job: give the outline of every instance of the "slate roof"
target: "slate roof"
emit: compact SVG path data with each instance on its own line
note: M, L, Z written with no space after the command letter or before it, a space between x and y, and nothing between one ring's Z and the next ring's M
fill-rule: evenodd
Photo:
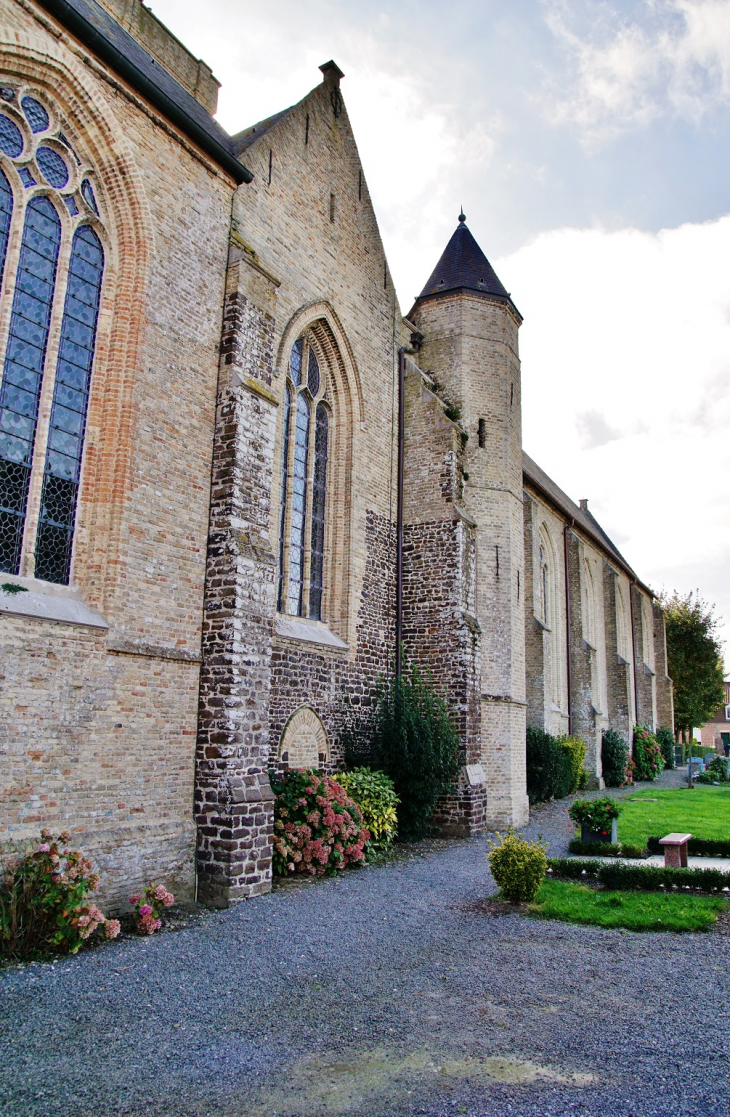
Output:
M159 63L95 0L39 0L40 4L64 26L117 72L239 181L250 181L252 175L235 157L230 136L201 104Z
M507 303L522 320L507 291L468 228L463 213L459 217L459 223L429 279L416 301L416 305L423 300L458 291L471 291Z
M535 462L523 450L523 476L525 484L534 486L560 513L575 521L576 526L585 534L612 560L649 595L653 597L653 592L637 578L636 574L591 513L575 504Z

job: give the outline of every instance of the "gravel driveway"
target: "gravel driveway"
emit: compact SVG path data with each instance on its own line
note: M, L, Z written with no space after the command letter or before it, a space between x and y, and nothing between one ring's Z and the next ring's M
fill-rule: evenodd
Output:
M568 1114L645 1117L730 1114L728 1002L730 938L717 935L645 935L543 922L514 913L495 918L478 910L477 901L496 890L487 869L485 838L418 846L402 860L312 884L285 888L225 912L210 913L181 931L111 944L56 964L20 966L0 973L0 1113L25 1117L108 1117L113 1114L177 1117L384 1117L389 1114L536 1115ZM555 853L568 836L561 804L537 809L529 830L546 834Z

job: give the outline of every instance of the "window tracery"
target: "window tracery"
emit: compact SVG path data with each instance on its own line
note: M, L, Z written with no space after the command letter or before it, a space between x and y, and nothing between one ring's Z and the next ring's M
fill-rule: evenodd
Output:
M104 249L97 231L99 210L90 180L92 169L84 165L61 130L56 107L30 92L4 87L0 120L0 310L13 294L8 319L0 337L2 380L0 387L0 570L12 574L29 574L53 583L68 584L69 580L89 392L104 270ZM8 249L18 236L19 250Z
M285 399L281 476L278 601L279 612L321 620L324 589L325 523L328 460L331 418L326 395L326 376L311 335L305 334L295 341L290 354Z

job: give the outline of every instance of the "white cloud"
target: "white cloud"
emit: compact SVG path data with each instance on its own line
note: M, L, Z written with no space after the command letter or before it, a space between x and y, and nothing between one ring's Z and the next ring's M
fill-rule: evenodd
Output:
M730 6L726 0L659 0L646 6L643 22L628 20L617 7L596 9L596 21L588 35L572 29L576 13L566 2L551 3L548 9L547 24L572 61L572 81L566 94L553 91L553 98L546 106L547 116L556 124L575 124L587 142L600 140L630 129L644 127L661 116L674 116L697 123L714 110L730 103Z
M730 367L730 216L702 225L686 225L654 235L633 230L615 231L562 229L541 235L531 244L495 264L526 318L521 333L525 449L575 498L590 497L590 507L639 574L659 590L663 584L684 591L697 588L730 619Z

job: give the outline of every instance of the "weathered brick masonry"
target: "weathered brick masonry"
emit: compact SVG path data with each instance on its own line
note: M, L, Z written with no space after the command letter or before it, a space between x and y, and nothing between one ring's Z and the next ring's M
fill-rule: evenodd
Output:
M585 736L589 780L601 783L600 734L610 725L629 737L635 722L673 724L662 611L582 503L576 506L521 450L520 314L460 217L459 226L407 320L400 313L335 63L323 65L323 81L296 105L231 137L214 123L218 82L138 0L73 0L92 19L94 35L70 34L37 0L0 0L2 87L11 91L0 110L17 122L37 184L26 187L12 158L0 153L17 212L40 192L51 197L62 225L60 292L75 221L85 220L98 234L105 260L69 586L36 578L33 552L59 342L58 307L49 337L18 587L29 592L0 596L0 860L24 847L44 825L69 829L102 869L102 900L111 912L147 879L159 878L183 898L198 895L219 906L264 892L271 884L273 805L269 769L307 762L335 772L343 762L342 729L370 713L375 685L394 666L399 348L423 343L406 361L403 538L403 647L405 659L427 669L453 709L463 747L460 782L435 813L445 833L463 834L526 821L525 725ZM26 92L47 106L53 142L68 159L59 130L78 154L76 177L90 176L99 202L79 217L32 163L35 139L19 106ZM8 335L21 226L15 216L0 297L0 349Z

